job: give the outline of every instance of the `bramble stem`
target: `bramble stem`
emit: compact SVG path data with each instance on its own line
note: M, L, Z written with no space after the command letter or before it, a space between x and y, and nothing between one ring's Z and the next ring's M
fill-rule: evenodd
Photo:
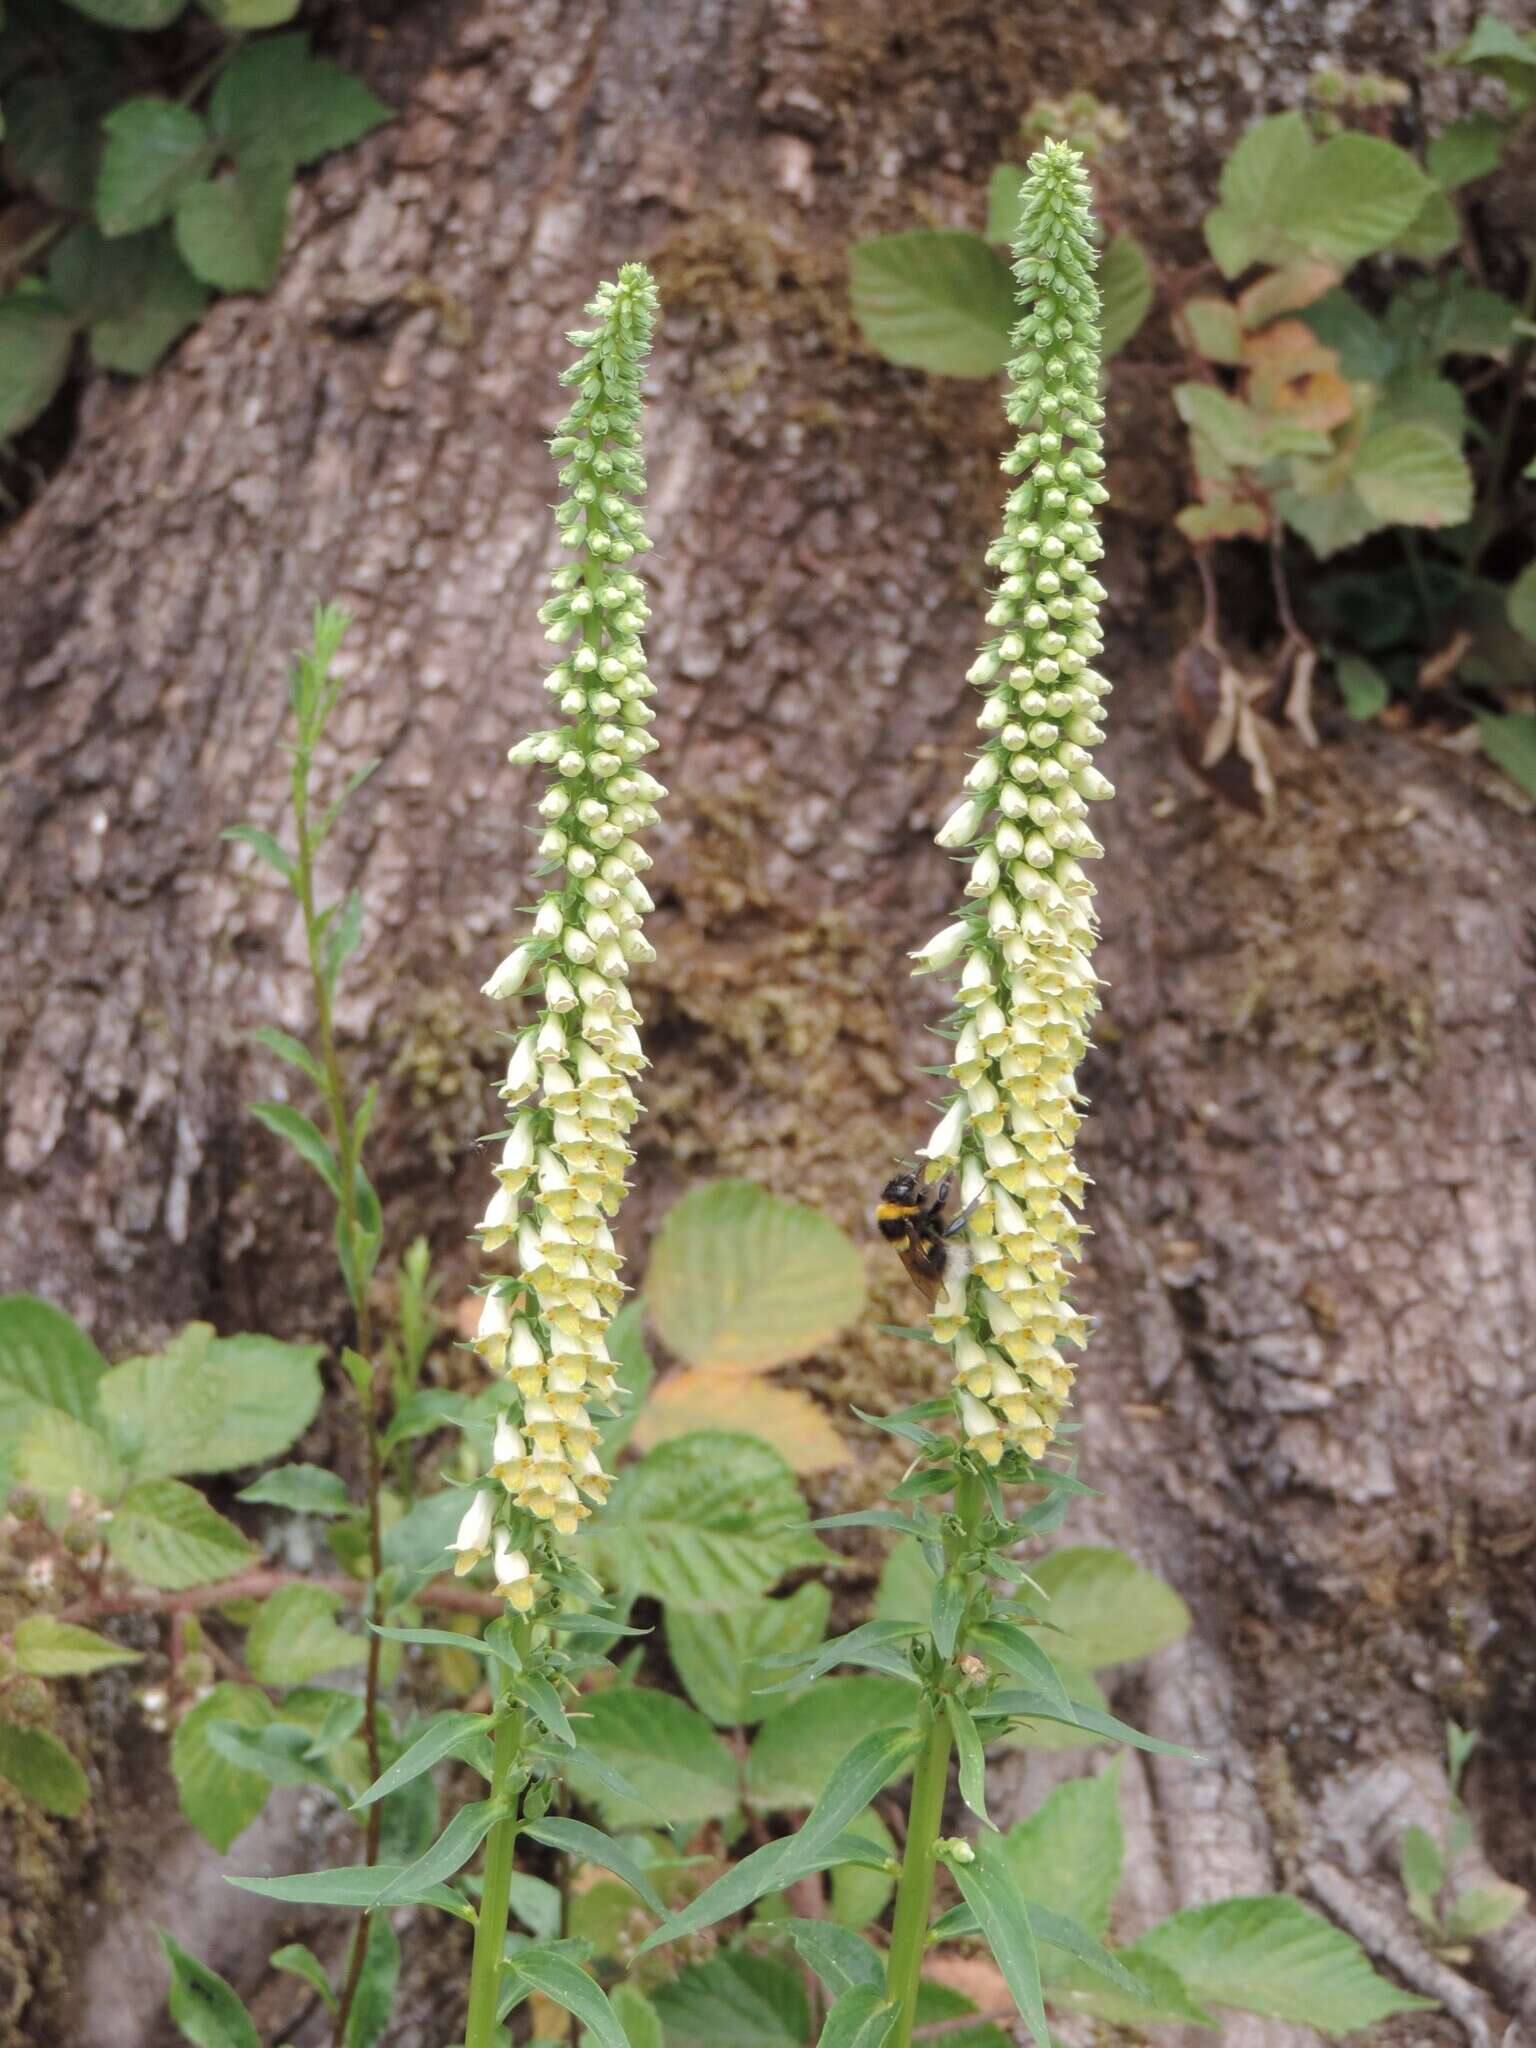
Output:
M901 1876L898 1885L886 1979L887 2000L898 2007L898 2020L885 2048L909 2048L913 2031L935 1879L936 1848L942 1826L951 1741L950 1727L941 1703L929 1695L924 1704L924 1738L914 1774Z
M512 1808L488 1833L481 1899L475 1932L464 2048L499 2048L497 2007L519 1821L512 1781L519 1768L526 1726L526 1711L508 1699L504 1688L495 1735L490 1795L493 1801L508 1800ZM531 1633L528 1623L514 1624L514 1638L520 1655L526 1654Z

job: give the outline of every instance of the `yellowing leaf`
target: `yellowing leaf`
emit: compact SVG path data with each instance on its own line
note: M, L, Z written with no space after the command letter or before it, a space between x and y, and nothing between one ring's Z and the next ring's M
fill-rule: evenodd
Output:
M748 1180L726 1180L694 1190L679 1201L664 1220L652 1252L643 1295L655 1329L672 1351L695 1366L753 1372L803 1357L851 1322L862 1309L865 1287L862 1261L851 1240L828 1218L808 1206L784 1200Z
M668 1439L701 1430L724 1430L748 1433L771 1444L797 1474L824 1470L850 1463L850 1453L828 1416L805 1391L777 1387L743 1374L713 1369L695 1369L672 1375L661 1383L639 1416L632 1438L643 1451Z
M1250 329L1262 327L1282 315L1309 306L1340 281L1338 271L1322 262L1308 261L1288 265L1259 278L1238 296L1237 309L1243 326Z
M1296 319L1281 319L1247 339L1245 355L1249 368L1247 398L1258 411L1278 414L1299 425L1326 431L1350 419L1355 409L1352 391L1340 373L1338 354L1319 340L1308 324Z

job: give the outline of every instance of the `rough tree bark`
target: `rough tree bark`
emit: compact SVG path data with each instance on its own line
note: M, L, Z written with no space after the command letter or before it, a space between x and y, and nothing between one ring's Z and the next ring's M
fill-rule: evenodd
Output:
M653 649L669 787L648 1008L655 1063L630 1242L688 1178L741 1169L808 1192L857 1229L873 1183L921 1127L922 992L909 993L902 954L943 914L954 880L928 838L968 747L980 546L996 512L996 393L892 372L860 352L843 304L845 245L859 231L975 215L976 192L1029 100L1084 84L1130 111L1146 164L1137 229L1179 258L1230 139L1296 89L1316 56L1408 73L1462 21L1428 0L1360 12L1118 5L1063 9L701 0L479 0L405 13L383 49L341 17L402 117L305 188L283 279L268 299L223 302L162 372L137 387L91 384L67 466L4 544L5 824L1 1280L69 1303L114 1355L197 1314L231 1327L334 1329L339 1308L319 1202L239 1107L275 1079L241 1044L255 1022L300 1023L304 998L292 919L220 826L280 813L281 663L319 595L357 611L345 745L385 762L336 844L333 882L362 885L370 916L344 1022L357 1060L389 1075L378 1164L398 1243L425 1228L455 1281L479 1195L493 1021L473 990L527 897L523 812L501 755L541 702L535 608L550 554L547 457L561 339L596 277L636 251L655 262L669 311L652 378ZM1197 1629L1125 1702L1215 1761L1132 1773L1139 1852L1125 1935L1173 1905L1288 1883L1461 2013L1382 2030L1384 2042L1488 2040L1495 2010L1536 2019L1532 1977L1493 1953L1476 1987L1437 1977L1401 1910L1391 1865L1449 1711L1486 1731L1470 1790L1494 1861L1529 1883L1530 1588L1533 1325L1532 969L1523 928L1531 830L1459 761L1362 736L1288 763L1279 820L1266 828L1215 809L1177 770L1164 731L1164 666L1194 607L1178 542L1156 330L1112 383L1114 713L1102 902L1108 1002L1090 1077L1093 1247L1082 1292L1103 1323L1082 1385L1085 1467L1104 1497L1083 1526L1121 1542L1185 1591ZM106 2041L106 2019L72 2036L50 1996L47 1902L16 1897L9 2041ZM827 1396L915 1371L881 1339L857 1337L811 1369ZM56 1828L52 1848L110 1890L116 1851ZM111 1773L117 1812L143 1797L144 1746ZM1254 2023L1224 2038L1274 2048L1306 2037ZM215 1962L252 1974L235 1918Z

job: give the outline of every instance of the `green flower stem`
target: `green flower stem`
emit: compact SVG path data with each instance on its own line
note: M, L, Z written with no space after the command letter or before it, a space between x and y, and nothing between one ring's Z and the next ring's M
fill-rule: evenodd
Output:
M527 1718L524 1708L509 1701L504 1690L494 1741L491 1799L512 1802L512 1809L488 1834L481 1899L474 1940L464 2048L501 2048L497 2010L519 1819L512 1784L520 1768ZM527 1655L532 1633L529 1623L513 1623L514 1639L520 1657Z
M366 1274L359 1253L357 1125L348 1101L346 1081L336 1046L331 992L323 966L325 937L316 910L314 888L315 844L309 817L310 744L303 734L293 767L293 800L297 843L295 890L303 920L320 1052L321 1092L338 1160L340 1236L348 1252L344 1277L354 1311L357 1352L371 1364L374 1334ZM381 1500L384 1478L375 1390L357 1392L366 1446L370 1577L365 1618L373 1625L381 1619L376 1590L383 1570ZM370 1625L367 1644L363 1733L371 1781L384 1770L378 1732L382 1639ZM342 2048L366 1953L369 1915L359 1915L334 2023L334 2048ZM383 1803L375 1802L367 1812L364 1862L370 1866L378 1863Z
M923 1708L923 1742L914 1773L903 1862L897 1891L886 1979L887 2000L899 2008L895 2030L887 2039L886 2048L910 2048L926 1944L935 1878L937 1845L942 1828L951 1742L950 1727L940 1699L926 1695Z

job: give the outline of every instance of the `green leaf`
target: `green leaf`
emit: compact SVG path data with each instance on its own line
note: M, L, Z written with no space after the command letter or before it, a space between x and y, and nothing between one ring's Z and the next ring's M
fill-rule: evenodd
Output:
M1438 1845L1423 1827L1411 1826L1404 1832L1400 1852L1402 1877L1409 1904L1417 1917L1433 1926L1438 1926L1434 1903L1445 1878L1444 1862Z
M605 1993L588 1973L565 1955L536 1947L512 1956L509 1967L512 1974L577 2018L602 2048L630 2048L626 2034Z
M609 1327L607 1346L621 1394L616 1416L599 1420L599 1455L607 1471L615 1469L618 1453L629 1440L656 1373L646 1346L643 1302L636 1299L622 1308Z
M249 1332L211 1341L207 1365L219 1375L223 1386L221 1423L200 1453L199 1472L220 1472L263 1462L284 1453L308 1427L318 1409L322 1392L318 1364L323 1349L319 1345L292 1343Z
M1482 1939L1504 1927L1526 1905L1527 1893L1519 1885L1501 1881L1483 1887L1470 1889L1455 1896L1445 1917L1445 1933L1452 1943Z
M1050 1973L1050 1999L1054 2007L1137 2029L1155 2025L1178 2024L1215 2030L1216 2023L1191 1995L1174 1969L1136 1946L1115 1952L1121 1965L1132 1971L1141 1991L1135 1993L1076 1962L1054 1963Z
M293 860L273 835L263 829L247 824L240 824L222 829L221 839L248 845L292 887L297 882L297 872Z
M910 1682L913 1677L911 1662L893 1646L923 1632L919 1623L877 1620L864 1624L820 1646L807 1662L805 1652L778 1654L764 1661L775 1667L790 1667L793 1675L778 1686L765 1689L774 1692L802 1687L841 1663L863 1664Z
M213 1725L223 1722L260 1730L277 1718L265 1695L252 1687L221 1681L179 1723L172 1738L171 1759L182 1813L219 1853L226 1854L234 1840L262 1812L271 1781L247 1768L238 1768L213 1747L208 1734Z
M5 1445L16 1443L26 1423L42 1411L53 1409L87 1423L95 1413L96 1386L108 1367L93 1342L66 1313L37 1296L21 1294L0 1297L0 1491L5 1487Z
M44 1615L29 1615L14 1628L12 1645L20 1672L49 1679L90 1674L103 1669L142 1661L141 1653L123 1647L87 1629Z
M651 1994L665 2030L668 2044L698 2043L701 2048L802 2048L810 2032L810 2012L800 1977L782 1962L741 1949L725 1949L703 1962L688 1966Z
M1297 316L1323 344L1338 353L1341 375L1350 380L1382 383L1399 364L1399 346L1390 333L1347 292L1335 287L1299 311Z
M204 10L226 29L244 31L279 26L293 18L299 10L301 0L200 0Z
M1529 713L1515 713L1506 715L1480 714L1478 718L1479 733L1485 754L1527 793L1536 795L1536 717Z
M596 1780L580 1755L570 1762L566 1775L577 1796L600 1812L612 1828L648 1825L658 1808L673 1826L692 1827L733 1814L737 1808L737 1761L706 1721L682 1700L656 1690L619 1685L585 1697L579 1734L582 1749L621 1772L638 1799L623 1797Z
M668 1609L666 1616L667 1651L690 1699L719 1727L753 1726L781 1704L776 1696L760 1697L753 1688L769 1685L771 1676L761 1660L814 1648L823 1634L830 1607L830 1592L823 1584L811 1580L783 1599L745 1599L724 1611L704 1613L686 1609Z
M362 1969L349 2013L343 2048L377 2048L390 2021L401 1964L400 1945L390 1925L388 1914L380 1911L369 1919Z
M850 300L853 314L868 344L890 362L947 375L983 377L1002 369L1008 361L1010 332L1017 315L1013 280L1006 261L979 236L950 230L920 230L857 242L850 251Z
M210 296L183 263L169 230L149 237L139 290L131 304L93 319L88 330L91 359L101 368L133 375L150 372L176 340L200 319Z
M1207 246L1225 276L1232 279L1261 258L1285 255L1283 244L1278 247L1274 224L1288 195L1316 149L1304 115L1295 110L1260 121L1242 137L1220 173L1221 205L1208 214L1204 223Z
M1029 1565L1030 1576L1049 1599L1046 1617L1067 1661L1089 1670L1149 1656L1183 1638L1190 1628L1190 1612L1181 1597L1164 1581L1136 1565L1122 1550L1095 1546L1069 1546Z
M549 1847L612 1871L639 1895L649 1910L663 1920L666 1916L666 1908L642 1867L621 1843L580 1821L555 1816L522 1825L521 1833Z
M202 119L188 107L162 99L147 97L126 100L109 114L102 125L106 140L96 177L95 215L102 234L111 239L151 228L170 216L180 192L205 170L213 154Z
M878 1987L884 1983L885 1970L882 1955L856 1933L820 1920L794 1918L780 1923L781 1931L792 1940L799 1955L835 2000L853 1986Z
M177 248L191 272L203 282L225 292L264 291L276 278L285 237L292 172L286 163L260 159L238 165L234 171L194 182L181 193L174 213Z
M1148 1955L1172 1968L1197 2000L1235 2007L1332 2035L1363 2027L1397 2012L1435 2009L1435 2002L1408 1994L1374 1973L1358 1942L1293 1899L1281 1895L1229 1899L1177 1913L1140 1938L1127 1962L1134 1972L1139 1956Z
M127 1359L105 1374L98 1386L98 1406L116 1448L137 1479L150 1479L203 1470L201 1455L219 1429L226 1388L222 1374L207 1361L213 1332L208 1324L191 1324L181 1331L163 1353Z
M386 1457L402 1444L451 1426L459 1426L471 1405L464 1394L448 1389L429 1388L410 1396L396 1411L381 1441L381 1455Z
M248 1770L275 1785L322 1784L344 1803L346 1791L329 1767L311 1755L308 1730L289 1722L279 1721L255 1731L232 1723L211 1723L206 1733L210 1747L236 1769Z
M52 1734L41 1728L23 1727L0 1718L0 1777L12 1784L23 1795L46 1812L67 1819L80 1812L89 1795L89 1786L83 1770L68 1750Z
M833 1866L829 1876L830 1918L852 1932L867 1926L882 1913L895 1889L895 1880L887 1871L849 1862ZM887 1826L872 1807L850 1824L843 1839L855 1837L866 1841L884 1857L899 1864L900 1854Z
M1509 588L1506 599L1507 616L1513 628L1527 640L1536 643L1536 561L1525 567Z
M1500 164L1507 137L1505 126L1485 113L1452 122L1431 139L1426 150L1426 163L1430 174L1445 191L1455 190L1492 172Z
M16 1454L16 1477L49 1498L67 1498L74 1490L102 1502L115 1502L127 1478L111 1444L101 1432L55 1408L36 1411L27 1425Z
M918 1739L910 1729L885 1729L866 1734L842 1759L797 1835L767 1844L732 1867L640 1945L637 1955L698 1931L817 1870L847 1858L839 1844L845 1828L892 1778L910 1767Z
M1337 473L1323 485L1276 491L1273 501L1279 516L1312 547L1314 552L1323 560L1357 543L1386 523L1366 506L1345 473Z
M664 2048L662 2028L659 2018L650 2002L634 1987L621 1982L610 1991L610 2001L623 2029L629 2048ZM593 2036L584 2034L581 2048L593 2048Z
M1473 487L1470 469L1458 445L1440 429L1426 425L1404 421L1370 432L1359 450L1353 469L1353 486L1369 511L1382 522L1427 527L1458 525L1471 516Z
M994 1619L973 1629L971 1639L973 1646L998 1668L1024 1680L1029 1687L1051 1701L1055 1711L1065 1719L1075 1719L1074 1705L1047 1653L1022 1627Z
M1053 1790L1033 1816L1009 1829L1004 1838L1005 1858L1026 1900L1059 1909L1084 1925L1093 1935L1102 1936L1108 1928L1110 1908L1123 1871L1124 1839L1119 1809L1120 1764L1118 1759L1098 1775L1069 1781Z
M320 1961L306 1945L296 1943L286 1945L273 1952L268 1960L271 1968L298 1976L316 1992L333 2015L338 2009L336 1995Z
M473 1735L491 1730L494 1721L490 1715L460 1711L446 1711L435 1716L424 1732L354 1803L354 1811L360 1811L386 1797L448 1757L459 1754Z
M1349 131L1331 138L1310 153L1291 182L1277 192L1273 222L1308 251L1343 269L1384 248L1404 233L1415 221L1433 188L1408 153L1385 139Z
M473 1920L473 1910L461 1894L441 1882L409 1883L414 1867L383 1863L373 1866L356 1866L274 1879L255 1879L228 1875L226 1881L240 1889L285 1903L332 1906L357 1911L371 1911L382 1902L387 1891L390 1905L430 1904L465 1920ZM479 1814L481 1808L462 1810Z
M1455 207L1445 192L1432 187L1428 192L1420 209L1408 227L1391 242L1388 253L1407 257L1419 262L1432 263L1456 248L1461 239L1461 223Z
M992 1826L986 1807L985 1789L986 1767L985 1753L974 1722L964 1704L952 1693L944 1698L944 1707L955 1742L958 1764L958 1783L962 1799L971 1812L987 1826Z
M435 1843L380 1891L378 1905L406 1904L453 1875L470 1860L501 1814L495 1803L489 1800L460 1807Z
M575 1736L560 1697L549 1680L537 1672L525 1670L515 1676L511 1683L512 1692L527 1704L536 1721L556 1740L568 1747L575 1747Z
M1441 62L1474 68L1486 75L1500 79L1508 88L1517 107L1525 105L1536 90L1536 41L1493 13L1488 11L1480 16L1468 38L1441 58Z
M1114 235L1103 253L1098 279L1102 302L1102 356L1106 360L1119 352L1140 328L1152 304L1153 281L1146 254L1133 237L1123 232Z
M107 26L137 32L157 30L176 20L184 10L188 0L66 0L75 11Z
M123 1496L107 1529L108 1549L120 1567L151 1585L172 1591L214 1583L247 1567L256 1553L246 1539L193 1488L171 1477L138 1482Z
M1374 664L1357 655L1347 654L1338 658L1335 664L1335 674L1346 711L1350 717L1359 720L1369 720L1380 714L1390 700L1390 688L1386 678Z
M351 1505L345 1483L337 1474L311 1464L294 1464L280 1467L263 1475L240 1492L237 1497L242 1502L281 1507L295 1512L330 1518L346 1513Z
M267 37L243 47L221 74L210 101L209 116L214 133L236 157L258 151L289 166L303 165L353 142L392 117L389 110L358 80L328 60L311 57L307 33Z
M557 1886L526 1874L513 1871L510 1895L510 1909L520 1922L540 1941L553 1941L559 1938L564 1908L561 1892Z
M911 1622L924 1627L928 1624L932 1588L936 1582L936 1576L925 1561L920 1543L905 1536L891 1550L882 1569L873 1609L874 1619L888 1623Z
M324 1078L317 1060L304 1043L290 1034L275 1027L267 1026L252 1031L252 1038L286 1062L296 1067L318 1086L323 1086Z
M658 1334L676 1355L699 1367L754 1372L805 1356L859 1315L865 1292L862 1261L851 1241L828 1217L806 1205L788 1201L748 1180L725 1180L690 1191L668 1211L652 1248L645 1284L645 1303Z
M1174 387L1175 406L1187 426L1207 438L1221 462L1236 467L1254 467L1264 458L1263 423L1252 409L1210 384L1191 382Z
M1003 161L993 169L987 187L987 214L984 236L988 242L1005 245L1010 244L1018 224L1021 190L1025 172L1019 165Z
M333 988L342 967L355 951L361 940L364 907L360 892L354 888L347 895L338 914L328 927L324 944L323 971L327 987Z
M810 1806L821 1796L848 1749L850 1730L916 1725L920 1695L914 1684L875 1675L820 1679L764 1723L753 1740L746 1763L745 1782L748 1801L760 1811L798 1811Z
M250 1114L265 1127L284 1139L307 1165L316 1172L339 1202L341 1191L340 1172L334 1149L308 1116L287 1104L276 1102L256 1102L247 1105Z
M1073 1716L1068 1724L1093 1735L1156 1754L1194 1758L1199 1754L1181 1745L1165 1742L1144 1734L1113 1716L1079 1699L1071 1701ZM994 1695L988 1703L988 1713L1019 1716L1050 1721L1067 1721L1068 1717L1042 1693L1026 1689L1008 1689ZM985 1739L993 1740L989 1732Z
M742 1597L764 1593L792 1568L822 1563L827 1553L806 1527L807 1511L791 1470L774 1450L753 1437L720 1432L702 1432L667 1441L620 1475L593 1542L612 1579L632 1594L651 1594L671 1608L728 1609Z
M1239 364L1243 359L1245 342L1242 325L1235 307L1225 299L1213 296L1199 296L1185 301L1179 311L1195 348L1207 360L1225 364Z
M265 1601L247 1636L246 1661L252 1676L265 1685L297 1685L328 1672L366 1661L365 1639L338 1626L333 1617L340 1603L339 1596L316 1586L299 1584L281 1589Z
M0 440L17 435L45 410L62 383L70 361L74 324L65 310L46 292L17 290L0 299Z
M1017 2008L1039 2048L1050 2048L1043 2001L1038 1952L1027 1909L998 1836L984 1829L976 1842L974 1863L953 1862L950 1867L965 1900L974 1913Z
M171 1974L168 2001L169 2015L184 2037L197 2048L262 2048L261 2040L241 2000L223 1978L186 1952L161 1928L156 1931Z

